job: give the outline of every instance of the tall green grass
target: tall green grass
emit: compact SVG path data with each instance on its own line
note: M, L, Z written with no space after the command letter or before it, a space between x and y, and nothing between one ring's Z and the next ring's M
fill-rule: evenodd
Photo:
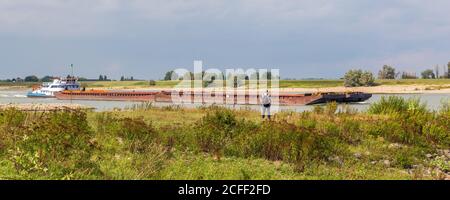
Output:
M71 110L48 112L25 112L12 109L0 110L0 179L173 179L184 178L207 179L216 178L220 179L237 178L242 179L265 178L361 179L374 178L414 178L401 172L412 168L416 165L447 167L440 161L428 162L424 154L450 148L450 115L447 103L439 112L433 112L422 108L420 101L392 98L383 100L371 106L369 113L361 113L341 111L332 103L314 111L301 113L289 112L278 113L272 120L261 121L257 112L245 110L234 110L218 107L205 107L201 109L138 107L124 111L90 112ZM211 176L211 171L230 168L230 173L220 173ZM390 160L391 166L371 163L383 163L384 160ZM399 148L389 148L395 142ZM280 173L276 175L265 174L266 172ZM260 166L263 170L256 170Z

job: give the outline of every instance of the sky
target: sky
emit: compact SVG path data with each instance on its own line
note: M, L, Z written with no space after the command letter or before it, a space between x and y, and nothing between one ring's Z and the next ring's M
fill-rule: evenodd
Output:
M244 68L273 68L280 69L281 78L340 78L349 69L358 68L376 73L384 64L393 65L398 71L419 72L438 65L442 67L450 61L450 0L332 0L136 0L0 0L0 79L34 74L39 76L50 75L66 75L70 73L69 65L74 63L76 75L96 79L101 73L116 79L123 75L143 79L161 79L166 71L177 68L193 70L193 60L202 60L205 68Z

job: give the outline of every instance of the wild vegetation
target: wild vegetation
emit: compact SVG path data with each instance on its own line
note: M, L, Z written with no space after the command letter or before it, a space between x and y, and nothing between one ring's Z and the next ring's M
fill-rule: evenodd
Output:
M157 108L149 104L134 106L122 111L88 112L77 110L65 110L49 112L26 112L10 109L0 111L0 179L442 179L449 178L450 118L450 102L444 102L440 111L429 111L419 100L390 97L373 104L367 113L359 113L347 106L339 107L334 103L316 107L311 111L301 113L291 112L279 112L272 121L261 121L259 113L249 110L231 110L216 106L193 109L172 106Z

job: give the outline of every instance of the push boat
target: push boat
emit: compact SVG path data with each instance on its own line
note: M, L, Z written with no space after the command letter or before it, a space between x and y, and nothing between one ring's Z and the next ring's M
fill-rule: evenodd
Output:
M53 82L48 82L42 83L42 85L33 88L33 90L27 93L27 97L34 98L54 98L56 93L58 93L64 91L79 91L80 89L80 85L77 80L77 79L67 77L69 78L64 79L60 79L58 78L53 80Z
M88 90L84 91L66 90L55 94L56 98L62 100L90 100L113 101L141 101L158 102L173 103L172 96L173 91L121 91L99 90ZM332 102L344 103L361 102L365 101L372 97L372 94L360 92L334 93L328 92L330 93L316 93L294 94L280 94L270 97L273 99L278 98L276 102L280 105L311 105ZM185 102L194 103L210 103L221 99L228 104L235 104L252 105L259 104L260 100L260 95L254 94L236 95L232 96L225 94L218 96L203 92L177 92L174 93Z

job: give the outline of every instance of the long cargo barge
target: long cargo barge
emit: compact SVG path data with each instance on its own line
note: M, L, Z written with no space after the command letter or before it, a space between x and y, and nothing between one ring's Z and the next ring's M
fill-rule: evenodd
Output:
M153 92L145 91L119 91L97 90L88 90L86 91L64 91L55 94L56 98L62 100L90 100L113 101L144 101L157 102L174 103L172 99L172 91L157 91ZM348 93L317 93L295 94L280 94L276 96L272 96L273 102L282 105L311 105L335 101L341 103L358 102L362 102L372 97L372 94L357 92L352 92ZM217 100L222 100L228 104L239 104L250 105L259 104L260 100L260 95L254 94L246 94L230 96L231 95L224 94L220 96L203 92L179 92L177 96L185 102L194 103L210 103L217 102Z

